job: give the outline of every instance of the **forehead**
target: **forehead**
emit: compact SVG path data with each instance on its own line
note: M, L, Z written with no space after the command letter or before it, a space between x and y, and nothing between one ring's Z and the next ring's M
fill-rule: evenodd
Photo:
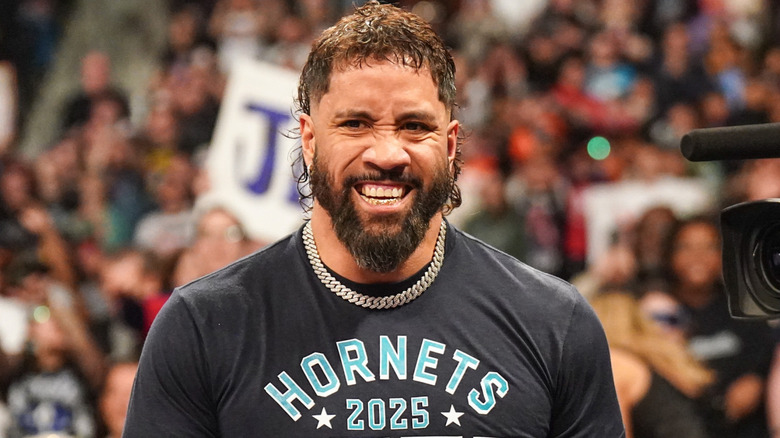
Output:
M319 109L323 111L332 110L346 106L375 105L391 106L400 104L404 106L426 108L433 110L445 110L444 103L440 101L437 87L429 68L423 67L418 69L398 63L388 61L372 60L357 65L351 64L344 64L333 70L330 76L328 89L312 107L313 112Z
M717 239L719 235L717 228L711 224L703 222L694 222L689 224L684 225L678 234L678 240L682 240L686 239L691 240L698 240Z

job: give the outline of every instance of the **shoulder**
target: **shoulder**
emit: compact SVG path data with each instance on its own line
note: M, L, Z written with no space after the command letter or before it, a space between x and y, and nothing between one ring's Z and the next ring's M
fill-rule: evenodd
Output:
M557 277L533 268L511 256L465 233L458 231L454 235L454 247L440 274L445 280L449 294L462 303L469 303L467 307L483 309L494 317L510 321L518 327L528 327L531 333L538 335L537 340L545 339L545 343L554 339L557 346L550 346L561 353L567 343L570 347L587 344L601 338L603 334L595 313L582 295L569 283Z
M167 351L180 348L191 349L192 345L207 344L217 348L241 336L250 335L247 327L262 324L268 314L273 312L271 300L286 301L284 292L295 287L295 279L301 276L294 266L298 258L293 235L238 260L223 268L175 289L154 320L146 343ZM275 294L281 297L268 298Z
M477 276L488 285L501 284L499 290L510 291L526 299L538 298L545 300L548 304L552 302L574 306L579 303L586 304L584 297L570 283L550 274L531 267L514 257L464 232L453 227L455 236L456 244L452 252L458 269L466 276Z

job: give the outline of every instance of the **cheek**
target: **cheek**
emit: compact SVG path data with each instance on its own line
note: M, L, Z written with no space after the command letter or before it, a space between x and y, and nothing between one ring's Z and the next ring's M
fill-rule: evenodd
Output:
M713 254L705 258L705 262L710 269L714 272L720 273L722 261L720 254Z
M315 150L312 159L312 167L322 172L332 174L345 166L344 162L354 161L354 157L349 156L346 149L342 147L336 148L330 148L320 147Z
M440 169L446 169L451 171L453 167L453 161L447 153L446 148L436 145L413 149L408 152L411 158L411 168L420 175L431 175Z
M672 261L671 265L674 272L681 276L684 276L685 272L690 266L691 262L690 258L686 255L682 253L677 253L672 256Z

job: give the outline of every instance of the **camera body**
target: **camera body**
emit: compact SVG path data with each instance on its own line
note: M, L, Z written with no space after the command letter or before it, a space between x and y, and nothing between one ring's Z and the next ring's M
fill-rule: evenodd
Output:
M721 223L723 270L724 284L728 295L730 314L736 318L780 318L780 199L764 199L757 201L736 204L723 209L721 213ZM681 151L686 158L691 161L735 160L773 158L780 158L780 123L698 129L691 131L681 138Z
M780 316L780 199L767 199L738 204L725 208L721 213L721 230L723 245L723 277L729 300L730 313L736 318L770 318Z

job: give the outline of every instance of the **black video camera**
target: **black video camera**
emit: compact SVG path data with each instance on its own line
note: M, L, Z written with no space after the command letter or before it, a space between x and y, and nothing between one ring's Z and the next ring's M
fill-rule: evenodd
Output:
M728 295L730 314L737 318L780 318L780 199L764 199L730 206L721 211L721 229L724 284ZM698 129L690 132L682 138L681 149L684 156L691 161L734 160L770 158L780 158L780 123L731 127Z

